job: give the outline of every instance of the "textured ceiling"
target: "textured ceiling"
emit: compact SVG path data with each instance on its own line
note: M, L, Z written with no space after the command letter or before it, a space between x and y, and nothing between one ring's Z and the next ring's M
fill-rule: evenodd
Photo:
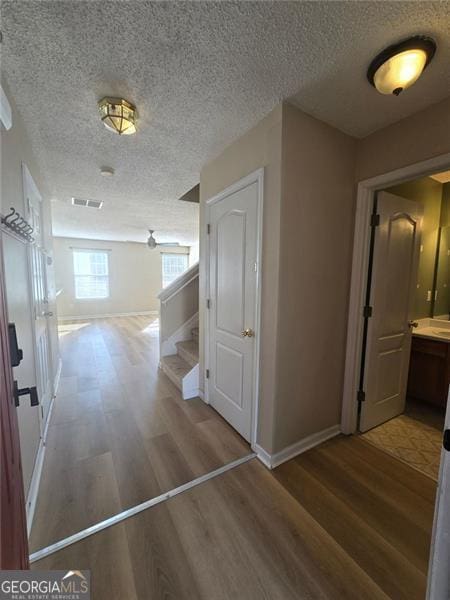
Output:
M354 136L362 136L436 102L450 94L449 4L445 2L230 2L64 1L2 0L2 72L29 131L31 141L52 197L55 234L114 239L145 240L147 227L156 230L157 240L193 244L198 236L198 205L175 200L198 182L201 166L218 154L221 149L268 113L281 100L289 98L306 111ZM366 66L377 52L392 43L417 32L433 36L439 45L434 61L417 84L397 98L378 95L365 79ZM139 111L138 134L122 138L107 131L99 121L95 103L105 95L123 96L136 104ZM72 207L71 196L105 201L101 211ZM115 168L116 175L109 179L101 177L98 170L105 165Z

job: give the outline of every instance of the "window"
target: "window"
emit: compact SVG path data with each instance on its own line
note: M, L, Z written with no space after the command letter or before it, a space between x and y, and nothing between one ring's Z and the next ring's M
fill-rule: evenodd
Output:
M85 299L104 299L109 297L109 282L108 253L104 251L90 250L74 250L73 255L75 290L75 297L80 300Z
M180 275L188 268L188 254L176 254L162 253L162 282L163 288L166 287Z

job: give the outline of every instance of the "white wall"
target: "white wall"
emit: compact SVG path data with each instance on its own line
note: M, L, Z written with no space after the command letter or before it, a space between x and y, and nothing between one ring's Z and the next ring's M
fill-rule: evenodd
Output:
M159 310L159 302L157 298L162 286L162 252L160 248L151 250L144 243L102 241L54 237L54 248L56 289L61 291L57 298L58 318L97 316L154 311ZM73 260L73 248L104 249L109 251L109 279L110 297L102 300L79 300L75 299ZM189 247L165 247L164 252L189 254Z

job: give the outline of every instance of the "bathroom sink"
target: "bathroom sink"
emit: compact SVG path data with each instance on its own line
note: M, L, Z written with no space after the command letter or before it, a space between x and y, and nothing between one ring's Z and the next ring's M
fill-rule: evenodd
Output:
M434 329L433 332L437 335L448 338L450 338L450 330L446 329L444 330L440 330Z

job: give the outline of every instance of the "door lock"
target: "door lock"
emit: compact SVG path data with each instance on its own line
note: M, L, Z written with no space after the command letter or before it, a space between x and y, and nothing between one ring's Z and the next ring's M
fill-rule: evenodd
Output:
M252 329L251 328L247 328L241 332L241 335L244 337L254 337L254 333Z
M17 381L14 381L13 394L15 402L15 406L18 407L20 403L20 396L26 395L30 395L30 403L31 407L39 405L39 400L36 386L24 388L19 389Z

